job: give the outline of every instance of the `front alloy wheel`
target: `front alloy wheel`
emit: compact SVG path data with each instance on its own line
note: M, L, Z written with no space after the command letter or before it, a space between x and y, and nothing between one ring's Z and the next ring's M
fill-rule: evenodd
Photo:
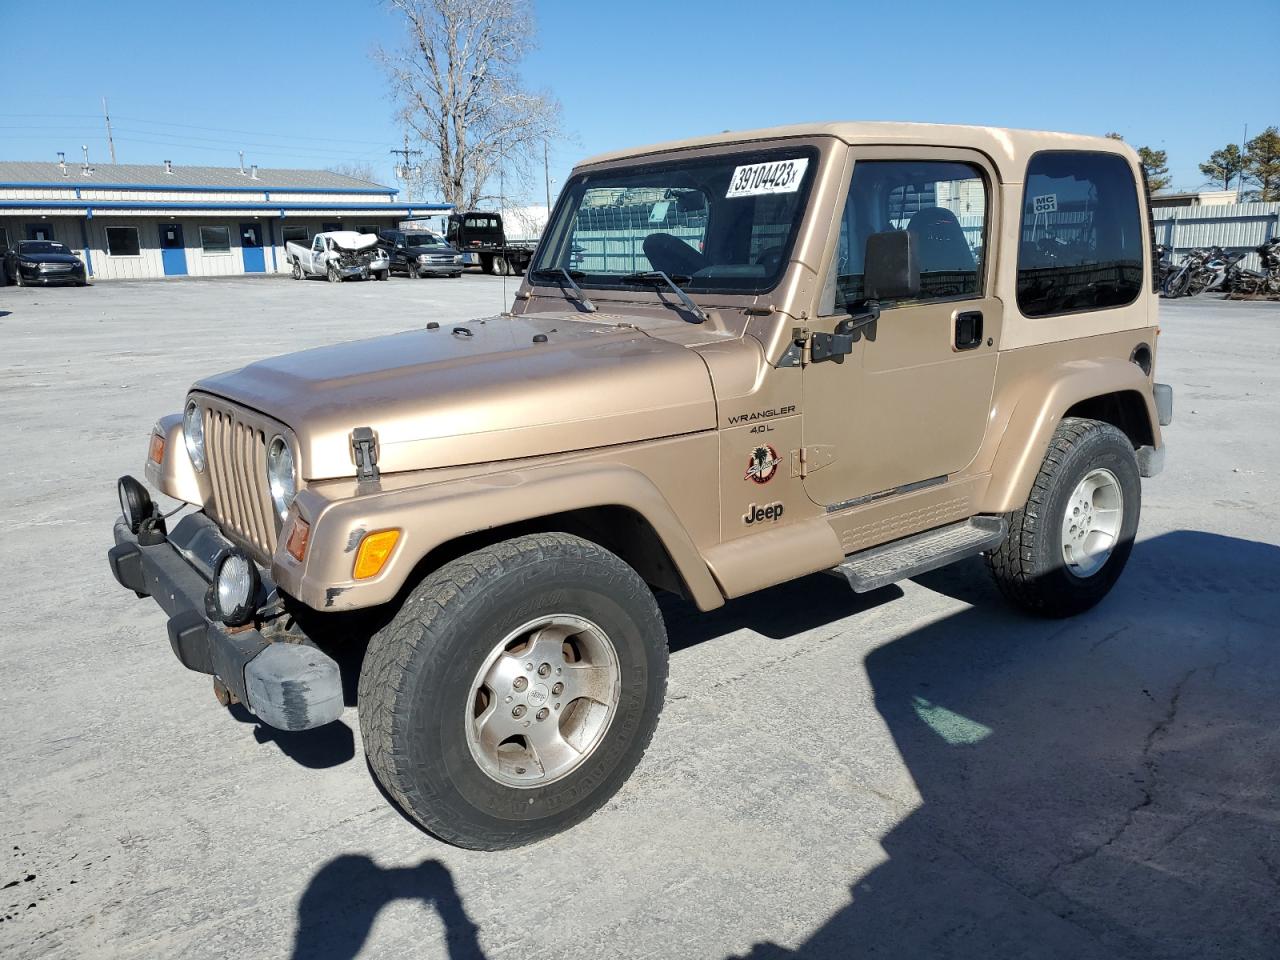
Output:
M596 624L577 616L558 613L523 624L497 644L478 672L469 698L473 708L467 722L468 747L480 768L498 783L523 788L548 784L567 776L587 761L604 736L615 714L621 680L617 653L610 638Z

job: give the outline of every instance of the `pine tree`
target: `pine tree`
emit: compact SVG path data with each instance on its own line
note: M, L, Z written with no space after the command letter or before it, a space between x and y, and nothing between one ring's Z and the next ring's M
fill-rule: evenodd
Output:
M1168 188L1172 181L1167 164L1167 152L1163 150L1158 150L1144 146L1139 146L1135 148L1139 156L1140 162L1146 175L1149 193L1155 193ZM1106 137L1112 139L1124 141L1124 136L1116 132L1107 132Z
M1245 168L1246 157L1242 154L1238 145L1232 143L1213 152L1207 162L1199 164L1199 169L1215 186L1221 182L1223 190L1229 190L1233 179Z
M1249 140L1246 145L1245 172L1246 180L1258 186L1258 190L1254 192L1254 198L1265 202L1280 200L1280 130L1275 126L1270 126L1257 136Z

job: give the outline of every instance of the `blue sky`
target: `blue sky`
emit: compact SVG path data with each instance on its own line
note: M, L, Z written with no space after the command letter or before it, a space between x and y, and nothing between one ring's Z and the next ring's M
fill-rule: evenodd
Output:
M599 151L688 135L816 119L892 119L1001 125L1096 133L1118 130L1131 142L1167 149L1175 187L1196 188L1204 182L1196 166L1214 149L1280 120L1280 107L1260 94L1274 85L1275 29L1249 29L1273 0L1231 8L1214 27L1203 3L1076 2L1036 3L783 2L731 3L649 0L632 4L543 0L535 4L540 41L524 68L527 84L558 96L572 140L552 147L552 178L559 184L576 158ZM0 0L0 57L8 80L0 108L0 159L55 159L59 149L78 159L82 142L99 163L107 158L100 97L109 97L119 161L235 165L239 149L260 166L325 166L344 160L368 161L390 183L390 149L401 142L381 73L368 55L376 43L396 43L396 21L374 0L294 2L226 0L213 4L63 1L56 5Z

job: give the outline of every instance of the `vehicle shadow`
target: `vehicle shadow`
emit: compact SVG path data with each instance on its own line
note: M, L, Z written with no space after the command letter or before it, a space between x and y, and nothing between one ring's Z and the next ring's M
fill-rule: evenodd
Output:
M1140 542L1116 589L1098 608L1072 620L1040 621L1001 608L977 561L924 577L921 584L977 605L874 649L864 660L877 707L915 783L919 805L880 840L887 860L864 875L851 874L850 902L793 947L759 942L745 955L752 960L886 956L943 958L1274 957L1280 938L1280 830L1280 642L1280 546L1193 531L1179 531Z
M236 703L227 708L230 715L239 722L254 725L253 736L259 744L272 743L291 759L302 766L311 769L324 769L338 766L351 760L355 755L354 731L341 720L310 730L291 732L277 729L264 724L241 704Z
M444 941L450 960L468 960L485 957L477 938L478 929L466 913L448 869L437 860L427 859L413 868L383 868L364 854L346 854L332 859L312 877L299 903L297 929L291 956L296 960L350 960L360 953L380 909L398 900L418 901L436 911L444 928Z

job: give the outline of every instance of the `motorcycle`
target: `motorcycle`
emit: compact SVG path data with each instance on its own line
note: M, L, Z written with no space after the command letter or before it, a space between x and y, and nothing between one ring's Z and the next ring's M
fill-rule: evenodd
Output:
M1195 249L1190 252L1180 268L1168 277L1162 292L1165 297L1194 296L1207 292L1228 290L1240 271L1239 262L1243 259L1244 253L1226 253L1219 245L1205 249Z
M1280 295L1280 235L1258 246L1255 251L1259 254L1262 271L1240 268L1235 271L1230 289L1231 293L1245 295Z

